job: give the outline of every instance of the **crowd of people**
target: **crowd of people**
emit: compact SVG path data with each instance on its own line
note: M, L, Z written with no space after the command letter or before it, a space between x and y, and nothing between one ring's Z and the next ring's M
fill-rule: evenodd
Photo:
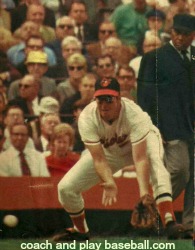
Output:
M86 146L79 132L78 121L82 110L94 100L95 84L99 79L116 79L120 86L120 96L128 99L140 106L151 117L153 124L157 126L162 136L165 153L164 161L171 178L173 196L175 200L185 189L184 208L182 223L184 228L183 238L192 238L193 223L194 161L194 99L195 69L194 65L195 49L190 45L195 45L195 0L170 0L164 1L142 0L120 1L98 0L94 1L80 0L57 1L34 0L8 1L0 0L0 154L0 176L59 176L63 177L84 155L86 159ZM77 225L85 234L88 229L85 223L84 229L79 221ZM83 209L82 201L80 206L74 207L75 213ZM63 206L65 197L60 196ZM108 99L97 100L109 103ZM84 138L91 140L86 133ZM68 206L67 210L73 211Z

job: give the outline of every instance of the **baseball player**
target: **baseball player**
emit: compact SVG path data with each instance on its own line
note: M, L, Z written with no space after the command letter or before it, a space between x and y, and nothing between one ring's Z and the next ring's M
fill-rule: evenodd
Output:
M115 78L105 78L97 81L95 85L95 100L84 109L80 115L78 124L81 137L88 150L73 167L63 178L58 185L59 201L65 209L70 215L74 226L63 233L54 236L54 241L67 240L85 240L89 239L89 230L85 219L84 202L82 196L82 192L87 190L99 183L103 189L102 203L106 206L111 205L117 201L117 187L113 177L113 174L123 167L134 163L136 170L140 193L140 197L149 194L149 184L151 179L154 196L162 222L167 231L168 238L179 238L183 229L181 225L176 222L172 206L172 202L170 178L169 174L163 164L163 151L161 139L158 129L152 123L150 118L147 113L143 112L133 101L120 97L120 86Z

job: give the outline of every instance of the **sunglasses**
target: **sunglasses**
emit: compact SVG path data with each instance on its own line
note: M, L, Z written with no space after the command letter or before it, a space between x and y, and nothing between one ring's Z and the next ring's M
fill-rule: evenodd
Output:
M114 31L112 30L101 30L99 31L100 33L105 35L107 33L110 35L114 33Z
M112 64L108 63L107 64L99 65L98 66L100 69L107 68L111 67Z
M33 49L39 49L39 50L43 49L43 46L35 45L27 45L28 48Z
M68 68L70 71L74 71L76 69L78 71L80 71L85 68L82 66L75 66L77 67L73 66L68 66Z
M60 27L58 28L64 29L65 27L69 30L73 28L73 26L71 25L61 24L57 26Z
M33 86L31 85L23 84L19 84L19 88L23 88L22 87L25 89L27 89Z
M123 75L124 76L119 76L120 79L125 80L125 79L129 80L129 81L134 79L134 77L133 76Z
M106 95L102 96L99 96L95 98L97 99L99 103L105 102L108 103L112 103L113 102L114 96Z

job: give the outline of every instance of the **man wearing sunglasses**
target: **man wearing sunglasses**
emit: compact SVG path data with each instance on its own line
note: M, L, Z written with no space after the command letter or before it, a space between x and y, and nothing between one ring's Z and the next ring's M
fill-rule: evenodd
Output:
M84 204L82 196L82 192L87 190L99 183L103 189L102 204L106 206L110 206L117 201L117 195L118 189L114 179L113 174L123 167L134 163L136 170L139 187L140 197L149 194L149 180L151 179L154 197L161 217L162 222L167 231L168 238L178 238L183 229L181 225L177 225L172 206L171 185L169 179L169 174L164 166L162 158L163 156L163 149L160 135L158 130L152 123L150 118L147 113L143 112L134 102L120 96L120 86L118 82L115 78L104 78L97 81L95 85L95 101L91 102L81 113L79 119L78 124L81 137L85 145L88 150L65 176L60 182L58 186L59 200L70 216L74 225L72 229L66 229L64 233L54 236L54 241L67 240L85 240L89 239L89 230L85 219Z

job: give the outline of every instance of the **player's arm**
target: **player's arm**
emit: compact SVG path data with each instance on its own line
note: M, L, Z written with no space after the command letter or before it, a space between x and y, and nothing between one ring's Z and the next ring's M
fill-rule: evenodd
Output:
M102 204L106 206L108 205L112 205L113 202L116 202L117 192L117 187L115 182L113 176L111 169L107 161L101 144L91 145L87 144L86 146L90 152L93 158L94 162L94 166L96 171L98 175L102 181L101 185L104 189L102 200Z
M133 158L136 170L137 178L139 186L140 192L140 197L142 197L144 195L149 193L149 186L150 172L150 168L149 161L147 155L147 145L146 140L147 139L143 140L139 143L133 144L132 149Z

